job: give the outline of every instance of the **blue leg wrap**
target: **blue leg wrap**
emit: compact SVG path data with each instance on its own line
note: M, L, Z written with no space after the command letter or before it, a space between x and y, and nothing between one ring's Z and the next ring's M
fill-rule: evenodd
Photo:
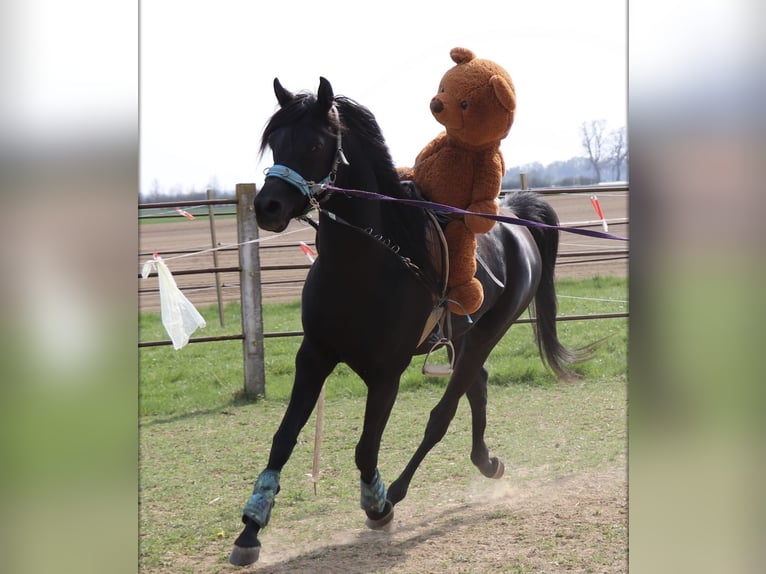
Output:
M258 477L255 483L253 493L244 507L243 514L253 520L262 528L267 525L275 499L276 494L280 491L279 482L280 472L266 469Z
M361 494L360 503L362 509L368 511L383 512L386 502L386 489L384 484L380 477L378 469L376 469L372 483L368 484L360 479Z

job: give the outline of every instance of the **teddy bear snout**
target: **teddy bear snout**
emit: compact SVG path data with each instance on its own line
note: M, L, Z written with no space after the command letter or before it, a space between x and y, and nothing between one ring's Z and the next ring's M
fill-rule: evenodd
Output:
M433 114L437 114L443 111L444 106L441 100L436 97L433 97L430 103L430 109Z

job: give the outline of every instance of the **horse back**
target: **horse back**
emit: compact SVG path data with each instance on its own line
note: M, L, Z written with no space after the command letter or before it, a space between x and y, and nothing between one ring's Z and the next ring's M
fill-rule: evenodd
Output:
M526 227L498 222L489 233L478 236L477 247L477 276L484 288L485 301L479 312L502 308L502 314L511 323L527 308L533 299L542 274L542 258L535 239ZM501 214L515 216L507 210L501 210Z

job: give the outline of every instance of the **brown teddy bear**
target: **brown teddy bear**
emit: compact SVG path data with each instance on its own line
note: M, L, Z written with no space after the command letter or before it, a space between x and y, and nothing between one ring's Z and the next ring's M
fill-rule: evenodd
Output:
M468 49L456 47L449 52L456 65L442 76L437 95L431 99L430 108L433 115L446 129L420 151L413 168L399 168L400 178L413 180L427 200L475 212L495 215L499 212L498 198L505 169L504 161L499 148L501 140L506 137L513 122L516 103L515 91L510 75L499 65L489 60L479 59ZM474 276L476 271L476 234L489 232L495 222L490 219L474 216L453 216L444 230L449 249L448 310L461 315L473 313L481 306L484 297L482 285Z

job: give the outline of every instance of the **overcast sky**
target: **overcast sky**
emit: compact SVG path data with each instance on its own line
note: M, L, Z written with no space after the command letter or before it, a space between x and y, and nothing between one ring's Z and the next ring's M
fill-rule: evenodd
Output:
M332 2L227 0L205 1L158 0L141 4L140 37L140 191L200 190L213 183L221 189L231 189L239 182L263 183L263 169L272 163L270 154L259 161L257 150L262 129L276 107L271 81L277 76L290 91L317 90L319 75L329 79L335 91L367 106L377 117L397 165L411 165L420 149L442 130L428 109L441 77L452 65L449 49L461 45L504 66L515 81L518 103L515 123L501 147L507 166L539 161L545 164L583 154L578 132L581 122L605 118L612 129L627 124L627 37L626 2L611 0L569 0L437 2L336 0Z

